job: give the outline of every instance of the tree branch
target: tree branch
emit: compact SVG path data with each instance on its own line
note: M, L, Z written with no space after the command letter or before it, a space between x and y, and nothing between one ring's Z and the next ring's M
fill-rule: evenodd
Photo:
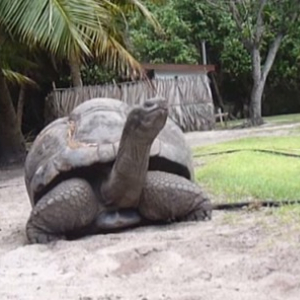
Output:
M236 2L234 0L230 0L229 5L229 9L238 28L242 33L243 29L243 23L240 15L238 10L236 6ZM245 48L250 52L252 48L252 44L250 39L245 38L241 38L241 40Z
M260 4L257 16L256 27L256 29L254 35L254 43L257 45L259 45L261 41L262 36L264 31L264 24L262 15L263 13L264 8L267 2L267 0L260 0Z
M249 9L248 11L247 6L245 2L245 1L240 2L242 3L243 7L245 12L244 21L247 25L248 28L247 29L250 35L249 39L252 40L254 39L253 34L252 28L251 27L251 23L249 15Z
M235 2L231 0L228 4L229 4L229 9L232 14L233 17L240 31L241 30L243 29L243 23Z
M280 45L283 38L284 38L284 34L281 32L277 34L277 35L270 47L268 52L267 56L262 72L262 76L261 80L263 80L265 81L272 66L274 61Z

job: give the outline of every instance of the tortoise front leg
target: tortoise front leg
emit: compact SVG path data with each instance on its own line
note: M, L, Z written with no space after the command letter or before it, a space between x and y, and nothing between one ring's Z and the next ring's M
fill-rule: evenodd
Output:
M86 181L78 178L73 178L62 182L56 186L40 199L37 204L33 207L32 211L26 226L26 231L27 237L30 243L45 243L61 239L66 239L66 235L70 232L78 230L90 224L95 218L99 211L99 203L90 184Z
M101 199L97 199L92 188L88 182L84 179L74 178L62 182L55 187L40 199L33 209L26 226L26 233L30 243L46 243L61 239L76 239L87 235L113 232L135 226L140 225L142 220L137 211L133 209L107 210L101 203Z
M191 221L211 219L212 205L208 197L197 184L186 179L180 176L159 171L149 171L147 177L145 185L143 189L142 195L139 206L139 211L141 216L151 221L164 221L168 222L177 221Z

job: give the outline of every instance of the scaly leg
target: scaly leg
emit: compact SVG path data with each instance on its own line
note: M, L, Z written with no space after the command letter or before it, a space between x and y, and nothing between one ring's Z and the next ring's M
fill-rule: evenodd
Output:
M147 177L145 185L143 189L142 195L139 206L139 211L141 216L151 221L164 221L168 222L177 221L191 221L211 219L212 205L208 197L197 184L190 181L180 176L158 171L149 171Z
M100 200L97 200L93 190L89 183L85 179L74 178L62 182L55 187L39 200L32 211L26 227L27 236L30 243L46 243L61 239L75 239L87 235L120 231L127 228L139 225L141 222L141 217L135 209L108 210L102 205Z
M88 182L82 179L74 178L62 182L56 186L40 199L37 204L33 207L31 214L27 223L26 230L27 236L30 243L45 243L61 239L66 239L66 233L82 228L93 221L99 212L99 203L97 200L92 188Z

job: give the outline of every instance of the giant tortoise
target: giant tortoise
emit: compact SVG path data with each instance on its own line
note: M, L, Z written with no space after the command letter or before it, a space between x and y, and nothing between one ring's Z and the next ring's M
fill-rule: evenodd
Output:
M142 105L131 107L119 100L107 98L96 98L87 101L78 106L66 117L57 119L44 128L36 138L27 156L25 164L25 181L32 208L26 227L26 233L30 243L43 243L66 238L80 232L91 233L103 233L147 223L210 219L211 211L211 202L198 185L193 182L194 178L191 151L187 145L181 130L168 116L167 102L161 98L149 99Z

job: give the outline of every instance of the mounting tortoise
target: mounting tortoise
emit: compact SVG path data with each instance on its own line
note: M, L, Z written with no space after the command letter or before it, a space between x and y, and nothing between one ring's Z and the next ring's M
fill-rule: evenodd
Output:
M211 218L211 202L198 185L193 182L194 178L191 151L187 145L181 130L168 116L167 102L159 98L149 99L142 105L131 107L118 100L106 98L95 98L78 105L67 117L57 119L44 128L34 141L25 161L25 181L32 208L26 227L27 237L30 243L44 243L73 236L107 232L116 231L134 226L164 222L191 220L203 220Z

